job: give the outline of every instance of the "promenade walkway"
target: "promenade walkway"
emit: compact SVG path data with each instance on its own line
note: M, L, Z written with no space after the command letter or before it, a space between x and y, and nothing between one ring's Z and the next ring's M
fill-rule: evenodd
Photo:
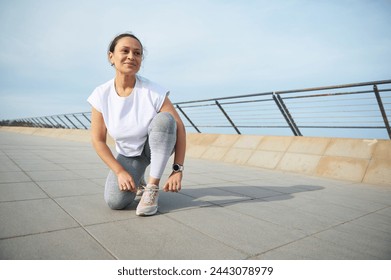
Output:
M110 211L103 199L103 186L108 170L95 153L90 144L36 136L0 131L0 259L316 259L391 259L391 188L386 186L362 184L233 165L218 162L187 158L183 187L180 193L161 193L159 213L151 217L136 217L135 212L136 204L123 211Z

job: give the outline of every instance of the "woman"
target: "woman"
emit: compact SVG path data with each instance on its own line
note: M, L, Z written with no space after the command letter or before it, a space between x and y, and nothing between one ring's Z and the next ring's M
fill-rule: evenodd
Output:
M108 54L108 59L116 71L115 78L96 88L88 98L88 102L92 105L91 128L93 145L97 153L110 169L108 176L106 180L104 198L111 209L124 209L135 200L137 190L144 180L144 173L148 165L151 165L149 179L136 210L137 215L153 215L157 212L158 204L158 194L160 179L171 154L175 151L173 171L163 186L164 191L177 192L181 190L182 173L185 155L186 141L186 133L183 123L168 97L169 92L162 87L144 78L137 75L143 59L143 47L139 39L131 33L123 33L114 38L109 47ZM115 158L106 143L107 132L115 140L118 156Z

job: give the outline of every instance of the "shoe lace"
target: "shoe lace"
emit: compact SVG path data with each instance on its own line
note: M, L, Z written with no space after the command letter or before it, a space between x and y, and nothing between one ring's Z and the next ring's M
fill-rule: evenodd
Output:
M155 198L157 197L158 191L157 189L147 188L146 187L142 198L144 203L148 205L153 205L155 202Z

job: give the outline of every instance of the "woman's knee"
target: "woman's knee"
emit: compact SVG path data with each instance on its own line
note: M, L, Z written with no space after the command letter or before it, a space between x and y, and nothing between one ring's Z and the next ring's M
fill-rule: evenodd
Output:
M115 210L120 210L124 209L132 203L135 197L135 194L129 192L128 195L123 196L122 194L121 196L115 195L107 195L105 196L105 200L110 209Z
M177 133L176 132L176 122L173 116L168 112L160 112L155 116L150 125L150 131L165 132L171 134Z

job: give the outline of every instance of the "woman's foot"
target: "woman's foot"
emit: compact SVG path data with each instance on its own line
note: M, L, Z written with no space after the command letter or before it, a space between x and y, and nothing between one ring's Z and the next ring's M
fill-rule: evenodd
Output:
M141 198L136 210L136 215L141 216L148 216L156 214L158 207L158 202L159 190L158 186L157 186L153 184L148 184L144 189L144 191Z

